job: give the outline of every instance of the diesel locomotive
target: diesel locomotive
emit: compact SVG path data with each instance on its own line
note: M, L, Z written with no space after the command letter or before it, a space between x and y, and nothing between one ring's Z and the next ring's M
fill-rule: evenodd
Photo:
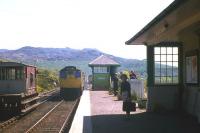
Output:
M13 62L0 62L0 112L5 113L25 113L31 110L37 106L38 92L37 94L36 87L36 67L34 66Z
M74 66L66 66L66 67L60 70L60 74L59 78L60 82L60 93L63 98L67 100L72 100L77 98L81 96L82 94L82 92L84 88L84 81L85 77L83 72L79 69L78 69Z

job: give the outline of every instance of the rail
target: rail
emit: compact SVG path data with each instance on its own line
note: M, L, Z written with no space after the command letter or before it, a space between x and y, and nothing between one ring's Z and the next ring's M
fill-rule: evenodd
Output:
M73 117L77 108L79 101L79 99L78 99L75 101L71 102L67 102L63 100L57 104L46 114L40 119L24 133L30 133L44 131L53 132L57 132L62 133L69 129L73 119ZM59 116L59 122L57 123L51 121L54 120L58 119L57 116ZM49 126L49 122L54 124L53 125L52 127L51 123ZM60 116L65 116L61 118ZM45 125L47 125L46 129L45 126ZM71 104L70 106L67 104Z
M64 130L69 130L70 126L74 116L79 103L80 99L77 99L76 103L74 104L73 108L70 112L65 121L59 132L59 133L63 133L66 131Z
M30 133L34 131L39 124L46 118L49 114L61 104L64 100L63 100L60 102L55 106L53 107L55 108L53 108L44 116L36 123L30 128L26 131L26 133Z
M0 130L1 130L8 127L9 126L13 124L23 117L24 116L30 112L26 113L23 113L16 116L14 116L7 120L1 123L0 124ZM49 91L44 94L48 94L48 93L51 95L43 99L43 97L42 97L38 100L42 100L36 105L38 106L46 102L51 99L55 96L57 91L58 91L58 89L54 89L54 90Z

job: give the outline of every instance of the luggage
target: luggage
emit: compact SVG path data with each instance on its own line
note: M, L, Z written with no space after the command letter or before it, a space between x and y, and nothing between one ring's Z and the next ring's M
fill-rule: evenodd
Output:
M123 102L123 111L134 111L132 112L136 111L136 103L135 102L125 101L127 102Z

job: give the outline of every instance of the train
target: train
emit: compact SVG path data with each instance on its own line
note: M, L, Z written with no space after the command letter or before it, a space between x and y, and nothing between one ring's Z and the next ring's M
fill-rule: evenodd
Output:
M33 109L37 106L37 99L39 98L38 95L36 87L36 71L37 71L35 66L33 66L21 63L13 62L0 62L0 112L1 114L6 113L6 114L13 113L24 113L28 112Z
M82 94L83 88L84 90L85 77L84 73L79 69L74 66L68 66L64 67L64 68L60 70L59 78L60 84L60 93L62 97L66 100L73 100L81 96Z

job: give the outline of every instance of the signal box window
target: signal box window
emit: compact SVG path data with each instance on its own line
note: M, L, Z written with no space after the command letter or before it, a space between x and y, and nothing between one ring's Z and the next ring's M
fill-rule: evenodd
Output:
M179 83L179 60L178 55L179 57L178 48L179 47L154 47L154 70L155 80L154 78L155 84L175 84Z
M107 67L94 67L94 73L108 73L108 71L109 71Z

